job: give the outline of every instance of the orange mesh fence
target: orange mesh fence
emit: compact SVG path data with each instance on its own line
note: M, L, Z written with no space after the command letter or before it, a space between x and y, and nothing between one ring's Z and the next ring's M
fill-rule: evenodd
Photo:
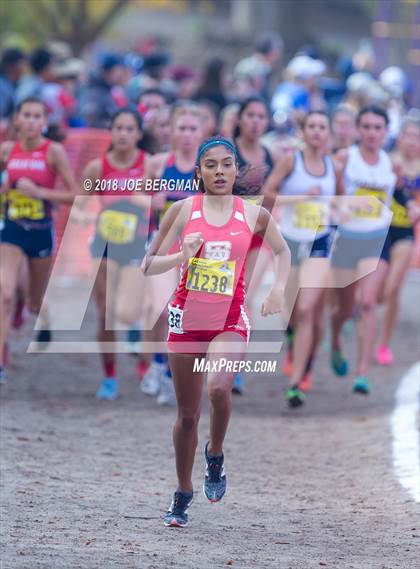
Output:
M70 206L60 206L55 214L57 243L56 252L58 252L64 232L67 226L66 241L59 255L59 264L57 268L64 277L75 277L87 275L90 270L90 258L88 245L89 239L92 234L93 227L85 228L72 223L67 224L70 210ZM102 155L110 145L110 134L107 130L93 129L69 129L64 145L77 182L82 185L82 173L88 162ZM60 190L61 181L57 186Z

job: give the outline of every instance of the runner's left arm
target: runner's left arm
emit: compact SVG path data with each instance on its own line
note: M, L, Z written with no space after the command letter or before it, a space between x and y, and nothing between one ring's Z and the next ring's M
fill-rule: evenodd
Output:
M415 225L420 221L420 206L418 202L414 196L404 199L404 195L402 190L404 189L404 181L402 167L400 161L398 160L398 156L394 156L392 161L393 165L393 171L396 177L395 192L401 192L402 201L404 206L407 208L408 212L409 218L412 224Z
M289 276L291 265L291 254L288 246L280 232L274 219L270 213L265 208L260 208L257 221L255 228L255 233L259 235L271 246L273 253L273 260L275 277L273 285L262 305L261 311L261 315L264 316L281 312L284 301L284 292Z

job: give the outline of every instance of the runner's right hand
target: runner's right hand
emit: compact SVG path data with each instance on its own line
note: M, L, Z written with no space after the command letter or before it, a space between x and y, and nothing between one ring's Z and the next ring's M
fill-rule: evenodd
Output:
M95 222L97 218L97 214L93 212L89 212L83 211L76 207L73 207L70 213L69 220L74 223L77 223L83 226L87 226Z
M194 257L204 241L200 232L193 233L187 234L184 238L182 246L182 255L183 261L186 261L192 257Z

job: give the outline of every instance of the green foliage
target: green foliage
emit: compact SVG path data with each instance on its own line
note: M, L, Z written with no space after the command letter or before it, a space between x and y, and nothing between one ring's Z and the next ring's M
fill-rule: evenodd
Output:
M72 46L75 54L79 54L87 45L101 34L112 21L115 16L127 6L130 0L0 0L0 35L3 44L11 44L10 36L22 38L18 43L31 47L51 39L67 42Z

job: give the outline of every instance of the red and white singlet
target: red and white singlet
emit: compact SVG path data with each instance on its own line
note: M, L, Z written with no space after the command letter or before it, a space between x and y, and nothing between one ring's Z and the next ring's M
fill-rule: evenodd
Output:
M26 196L16 189L16 184L20 178L28 178L38 186L48 188L53 188L55 184L56 174L49 166L47 156L51 140L46 140L38 147L31 150L24 150L19 142L16 142L11 151L6 165L8 189L6 196L6 205L5 216L6 220L15 221L30 221L32 224L50 222L52 223L52 207L51 202Z
M181 266L181 280L175 293L173 301L168 305L169 342L208 342L223 331L237 332L248 340L249 332L249 321L245 311L244 302L245 296L244 277L246 258L253 235L245 219L244 204L241 198L233 195L233 206L231 215L227 223L221 226L210 225L205 219L203 209L203 193L193 197L190 217L183 230L181 240L189 233L200 232L204 241L196 255Z

